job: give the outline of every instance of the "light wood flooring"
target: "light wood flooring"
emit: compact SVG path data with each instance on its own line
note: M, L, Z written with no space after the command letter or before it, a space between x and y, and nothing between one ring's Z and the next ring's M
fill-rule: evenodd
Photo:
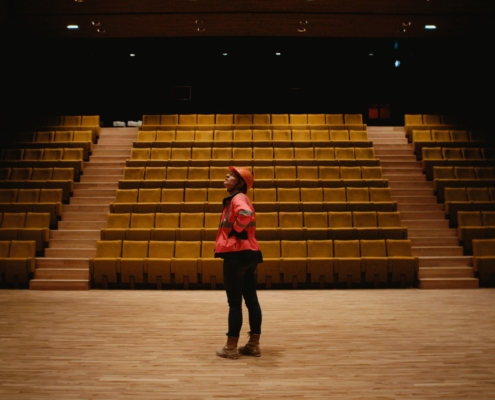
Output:
M215 357L215 349L225 343L227 308L224 291L127 291L95 290L83 292L0 290L0 399L254 399L495 399L495 289L426 291L414 289L397 290L341 290L259 291L263 312L262 357L228 360ZM241 340L248 330L246 317Z

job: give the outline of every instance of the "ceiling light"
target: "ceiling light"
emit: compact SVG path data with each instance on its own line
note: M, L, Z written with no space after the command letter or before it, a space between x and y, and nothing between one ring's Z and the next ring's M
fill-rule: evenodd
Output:
M425 25L424 28L426 30L435 30L437 29L436 25Z
M301 27L296 30L301 33L302 33L306 32L306 28L301 28Z
M104 29L97 28L99 29L95 30L99 33L104 34L102 33L106 33L106 30Z
M411 26L412 23L409 21L408 22L404 22L403 21L402 26L407 27L407 26Z
M227 56L229 54L227 53L222 53L223 56Z
M279 56L282 54L279 52L274 53L277 55L275 56Z
M308 24L308 21L306 20L301 20L300 22L299 20L299 24L304 25Z
M397 69L401 64L400 60L396 60L394 64L394 65Z
M195 23L198 24L203 24L203 21L201 20L195 20Z
M202 27L198 27L197 30L199 32L204 32L205 30L206 29Z
M79 26L74 24L70 24L72 25L67 25L67 29L71 30L75 30L79 29Z
M85 1L83 0L75 0L75 2L81 3Z
M130 53L130 57L135 57L136 54L134 53Z
M99 26L102 24L98 21L92 21L92 25L95 26Z

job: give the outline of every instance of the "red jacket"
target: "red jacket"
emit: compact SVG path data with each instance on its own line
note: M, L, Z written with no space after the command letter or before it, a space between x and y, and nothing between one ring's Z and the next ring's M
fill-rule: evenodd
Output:
M255 251L261 254L259 245L255 237L256 221L255 210L248 196L240 192L238 192L224 199L223 202L224 206L216 239L215 252L215 256L221 257L227 253L234 253L242 251ZM247 239L241 239L232 235L229 238L229 234L233 229L237 232L247 231Z

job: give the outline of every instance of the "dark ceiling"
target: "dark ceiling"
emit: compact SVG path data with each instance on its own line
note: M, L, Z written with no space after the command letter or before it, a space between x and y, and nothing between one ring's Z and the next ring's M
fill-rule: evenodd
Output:
M290 37L387 38L438 38L475 36L488 33L495 12L495 2L489 0L179 0L5 0L7 4L4 20L6 31L16 35L23 34L54 38L94 38L99 37L116 38L252 36ZM437 29L433 31L423 29L426 24L436 25ZM67 30L69 24L79 25L79 30Z

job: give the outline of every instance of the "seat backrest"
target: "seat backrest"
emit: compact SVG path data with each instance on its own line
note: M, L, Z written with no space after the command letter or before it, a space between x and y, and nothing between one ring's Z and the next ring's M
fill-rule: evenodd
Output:
M495 211L481 211L481 215L483 226L490 227L495 227Z
M291 139L291 131L287 129L273 129L272 132L272 140L274 141L289 142Z
M196 228L202 228L204 225L204 213L189 213L181 212L180 215L179 220L180 228L189 228L187 229Z
M107 215L107 223L106 228L115 229L124 229L129 228L130 224L130 215L132 214L126 213L112 213Z
M462 152L463 158L467 160L480 160L484 158L480 148L463 148L465 147L461 148Z
M161 189L157 188L143 188L139 189L138 199L138 203L160 203L161 201Z
M64 148L63 156L62 159L65 160L83 160L83 149L81 148Z
M36 149L27 148L24 152L23 160L30 161L39 161L43 159L43 157L44 149Z
M323 201L323 193L322 188L317 187L319 188L301 188L300 190L301 202L305 203L310 202L314 202L318 203Z
M207 200L207 189L205 188L186 188L185 191L185 202L206 202Z
M290 147L275 147L274 150L274 159L277 160L285 160L289 159L289 160L294 158L294 149Z
M0 241L0 259L3 258L7 258L9 255L10 248L11 242L10 240L2 240L4 241Z
M254 129L253 132L253 140L256 144L256 142L265 141L271 141L272 139L272 131L268 129Z
M292 140L295 141L302 141L309 142L311 139L311 137L309 129L293 129L292 132Z
M291 125L306 125L308 122L308 118L307 114L289 114L289 121Z
M370 201L375 202L392 202L391 191L390 187L378 188L374 187L370 187L369 190Z
M160 121L161 117L160 115L149 115L145 114L144 116L143 114L143 124L144 126L149 125L160 125Z
M201 258L214 258L215 246L215 242L213 241L202 241L201 246Z
M333 240L334 250L334 257L339 258L347 258L351 257L358 258L360 257L360 253L359 240Z
M146 167L145 170L145 174L144 179L147 180L165 180L166 178L166 167Z
M495 239L476 239L472 241L473 251L473 256L476 257L495 257Z
M279 226L279 221L278 212L260 212L256 213L256 227L259 228L275 228Z
M367 130L349 130L349 137L350 141L369 141L368 132Z
M330 130L329 132L330 140L333 141L349 141L349 135L348 130L344 129L346 130Z
M233 114L216 114L215 120L215 124L218 125L226 125L230 126L233 125L234 121Z
M285 258L307 258L307 245L306 240L302 241L294 240L281 240L281 256Z
M56 142L68 142L72 141L73 135L73 131L56 131L55 133L54 131L54 136L53 141Z
M251 114L234 114L234 125L251 125L253 121L253 115Z
M495 168L493 167L474 167L477 179L488 179L495 180Z
M258 179L262 180L273 180L275 177L274 171L274 167L272 166L254 166L253 169L253 175L257 181ZM258 159L257 155L256 154L256 148L254 148L254 159Z
M197 130L195 133L195 141L200 142L211 142L213 139L213 130Z
M133 151L136 150L145 150L140 159L145 160L151 159L152 160L169 160L171 157L171 148L152 148L150 153L149 149L133 149ZM135 159L132 153L131 154L131 159Z
M206 167L189 167L188 170L188 180L200 180L204 182L207 182L209 178L209 169Z
M377 227L377 219L376 212L374 211L357 211L353 212L353 226L356 227Z
M490 194L489 196L488 188L473 188L470 187L466 188L466 193L468 200L468 201L485 202L489 202L490 200Z
M95 258L120 258L122 251L122 240L98 240L97 243L96 254Z
M180 167L168 166L167 169L167 179L170 180L178 180L183 181L187 180L187 177L188 171L187 167Z
M39 200L40 189L19 189L19 191L17 197L17 203L37 203Z
M155 141L158 142L171 142L175 140L176 132L175 130L157 130L156 132L156 136Z
M256 203L257 202L276 203L277 199L277 189L275 188L254 188L254 194L253 199Z
M253 114L253 125L269 125L270 123L271 115L269 114Z
M340 168L337 166L319 166L319 179L330 180L339 180L340 178ZM316 147L315 149L315 159L316 157Z
M195 259L200 258L201 250L201 242L197 241L175 241L175 258L193 258Z
M179 125L196 125L197 123L197 115L195 114L181 114L180 113L178 123L179 121Z
M23 228L25 225L26 217L26 213L14 213L5 212L3 215L2 224L2 228Z
M197 125L202 126L213 126L215 123L215 114L197 114Z
M369 202L369 191L367 187L347 187L346 190L346 198L348 202Z
M178 114L163 114L161 115L160 116L160 125L165 126L173 126L178 125L179 122L179 118Z
M25 180L30 180L32 173L32 168L12 168L11 171L10 176L10 180L16 181Z
M180 142L188 141L189 142L194 142L195 136L195 131L193 130L180 130L176 132L176 136L175 141Z
M9 258L30 258L35 257L36 251L36 241L22 241L12 240L10 245Z
M356 125L363 124L362 114L344 114L344 121L346 125Z
M483 225L481 217L481 213L478 211L460 211L457 213L458 223L459 228L460 227L475 226L481 226Z
M360 240L360 249L361 257L386 257L387 253L386 254L386 249L385 240Z
M363 166L361 167L362 179L369 180L381 180L383 179L382 168L381 166Z
M432 141L432 137L431 132L430 130L418 130L414 129L413 131L412 129L412 142L425 142Z
M357 166L353 167L340 167L340 175L341 179L348 180L358 180L362 179L361 174L361 167Z
M279 226L282 228L302 228L303 226L303 217L302 212L279 212Z
M138 199L138 189L117 189L116 192L116 198L115 203L137 203Z
M123 243L122 254L122 258L148 258L148 245L149 247L148 241L140 241L124 240Z
M277 202L292 203L298 203L300 200L300 189L298 188L278 188L277 191Z
M325 114L309 114L308 113L307 118L308 125L324 125L325 123Z
M140 180L144 180L145 174L145 168L143 167L125 167L124 170L123 180L135 180L139 181Z
M52 180L71 181L74 179L74 168L53 168Z
M352 212L329 212L328 215L328 224L330 228L348 228L352 227Z
M231 130L216 130L214 131L213 140L216 141L225 141L229 142L233 140L233 131Z
M386 239L387 257L411 257L412 253L411 240L404 240Z
M156 213L155 216L155 228L160 229L175 229L179 227L179 218L180 214L178 213Z
M250 129L235 129L233 132L233 136L234 146L236 141L242 141L251 142L252 140L252 130Z
M325 117L325 121L327 125L343 125L344 123L343 115L341 114L326 114Z
M330 202L343 203L347 202L346 195L346 188L344 187L332 188L325 188L327 187L323 188L323 198L325 202Z
M156 139L156 131L152 130L148 131L139 131L138 134L137 138L137 142L154 142Z
M15 189L13 188L11 189L0 189L0 203L11 203L16 202L19 189Z
M275 178L278 179L294 179L294 181L297 177L296 171L296 167L294 166L275 166L274 171L275 169Z
M372 160L376 159L375 155L374 148L371 147L363 148L356 147L354 150L356 160Z
M225 189L221 188L208 188L207 195L207 201L210 203L222 203L223 199L228 196L228 194Z
M259 244L261 251L263 255L263 258L269 259L270 258L280 258L280 248L281 246L280 241L276 240L277 241L260 241Z
M245 148L243 147L233 147L232 156L233 154L233 159L238 160L251 160L253 157L252 148L250 147Z
M39 202L42 203L62 203L63 197L63 190L58 188L51 189L43 188L41 190L40 188Z
M24 151L26 149L21 148L17 149L15 148L13 149L5 149L3 153L3 160L6 161L18 161L23 159Z
M423 118L422 114L405 114L405 125L423 125Z
M130 229L149 229L154 228L155 224L155 213L133 213L134 214L131 214Z
M433 141L442 142L450 142L451 140L450 134L449 130L438 130L434 129L431 131L432 139Z
M81 116L79 115L66 115L68 116L64 116L64 121L63 125L66 126L80 126L82 121Z
M443 159L449 160L458 159L464 159L463 154L461 149L459 148L444 148L446 147L442 148L442 155Z
M317 258L333 258L333 240L307 240L307 251L308 257Z
M318 167L316 166L297 166L297 178L301 180L301 179L308 180L315 180L315 182L318 178Z
M378 227L401 227L401 223L400 212L377 212L377 215Z
M442 147L423 147L422 150L422 159L425 160L431 160L435 159L436 160L443 159Z
M184 189L180 188L164 188L166 189L162 189L161 196L161 202L164 203L180 203L184 201Z
M191 159L191 148L179 148L175 147L171 149L170 158L170 159L177 160L187 160Z
M271 124L274 125L288 125L289 123L289 118L288 114L271 114Z
M304 221L304 226L307 228L327 228L328 226L328 213L326 212L305 212L303 213Z
M452 130L450 131L451 139L452 141L463 142L467 142L471 141L471 139L467 130Z
M451 166L433 166L433 179L455 179L454 168Z
M321 129L317 129L313 130L312 128L311 133L311 140L314 141L329 141L329 131L327 130Z
M426 125L439 125L441 124L441 120L440 115L427 114L423 114L423 123Z
M33 168L32 171L31 180L37 180L39 181L52 180L53 168Z
M298 147L294 148L294 158L297 160L313 160L314 158L314 148L312 147Z
M52 142L54 138L54 131L40 131L36 132L35 142Z
M171 241L149 241L148 254L148 258L165 259L170 259L174 257L175 242Z
M93 141L92 136L92 131L75 131L73 132L72 141L75 142L91 142Z
M467 200L466 188L445 188L444 191L445 202L458 201L466 202Z

